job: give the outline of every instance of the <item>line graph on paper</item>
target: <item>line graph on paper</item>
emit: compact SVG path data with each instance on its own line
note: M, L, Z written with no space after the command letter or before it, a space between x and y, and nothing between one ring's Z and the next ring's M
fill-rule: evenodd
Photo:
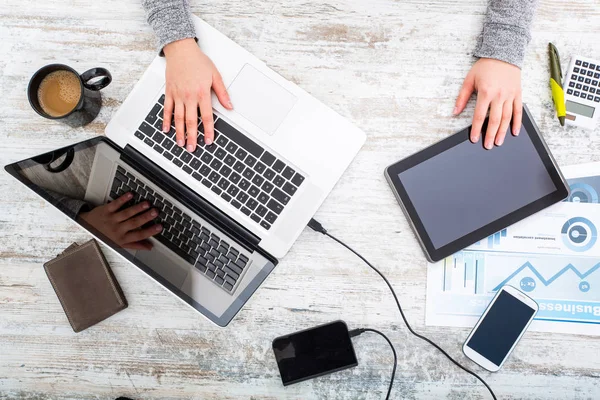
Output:
M586 278L595 272L600 269L600 262L584 272L582 272L570 263L552 276L547 279L528 261L494 288L493 291L499 290L502 286L509 283L523 271L525 276L519 280L520 289L526 292L533 292L538 286L537 281L547 287L555 281L567 274L571 272L577 277L579 277L580 281L577 286L580 291L584 293L588 292L591 288L591 284Z
M540 309L534 320L584 324L589 327L593 325L600 326L600 259L593 257L574 257L538 254L500 253L464 250L453 255L435 264L430 264L428 274L428 285L427 324L442 325L472 326L483 312L497 291L503 286L508 284L524 291L538 303ZM555 328L555 331L571 332L570 328ZM600 328L592 333L600 336Z
M533 254L499 254L470 251L461 251L443 260L441 285L442 292L457 294L491 296L505 284L512 285L535 297L555 297L556 293L560 293L572 300L595 300L593 293L597 293L600 288L600 259L577 257L575 262L569 257L537 255ZM590 292L592 288L597 289Z

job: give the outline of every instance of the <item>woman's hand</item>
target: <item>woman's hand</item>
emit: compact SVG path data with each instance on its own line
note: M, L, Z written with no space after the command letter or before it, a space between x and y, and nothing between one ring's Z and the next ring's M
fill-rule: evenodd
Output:
M187 150L192 153L197 146L198 108L201 115L204 127L204 140L207 145L214 141L213 114L211 100L211 87L221 104L228 109L232 109L232 105L224 83L218 71L212 62L200 49L193 38L189 38L173 42L166 45L163 50L166 58L166 89L164 107L163 132L170 131L171 117L174 112L177 145L182 146L186 143L186 130L187 132Z
M481 58L475 63L466 77L455 104L454 115L460 114L464 109L472 93L477 91L477 100L474 113L470 138L473 143L478 142L481 134L481 129L489 109L489 118L484 145L488 149L492 149L494 143L498 146L502 145L512 117L512 134L516 136L520 132L522 117L521 71L517 66L498 60L486 58Z
M81 212L78 217L99 231L119 246L130 249L139 250L152 250L152 244L147 239L157 234L162 230L162 226L158 223L144 229L143 226L158 216L158 209L150 209L149 203L145 201L122 210L119 209L134 197L131 193L127 193L105 205L99 206L88 212Z

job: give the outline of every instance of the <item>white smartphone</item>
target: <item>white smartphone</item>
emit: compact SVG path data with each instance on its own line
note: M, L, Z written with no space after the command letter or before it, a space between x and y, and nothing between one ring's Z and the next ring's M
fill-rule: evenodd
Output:
M532 299L514 287L506 285L499 290L467 338L463 346L463 351L466 356L479 365L489 371L494 372L498 371L511 353L525 332L538 311L538 304Z

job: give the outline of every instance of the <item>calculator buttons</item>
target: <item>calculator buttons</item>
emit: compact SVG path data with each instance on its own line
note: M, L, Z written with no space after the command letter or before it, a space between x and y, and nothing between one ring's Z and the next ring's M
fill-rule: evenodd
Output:
M600 110L600 59L593 62L581 60L573 57L570 72L563 83L565 92L565 96L571 96L570 98L582 104L593 104L593 107L597 108L596 113ZM590 125L582 120L581 125L585 126ZM574 120L574 115L572 119Z

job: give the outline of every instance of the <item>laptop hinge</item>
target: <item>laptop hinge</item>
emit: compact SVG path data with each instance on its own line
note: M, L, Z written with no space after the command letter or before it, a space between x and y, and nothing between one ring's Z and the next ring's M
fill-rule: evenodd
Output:
M258 251L263 254L265 253L259 247L260 238L254 234L206 200L200 195L190 189L184 184L158 166L133 147L127 144L121 156L129 163L133 162L136 167L140 168L147 178L151 180L158 186L164 189L170 194L187 207L217 227L237 240L250 251Z

